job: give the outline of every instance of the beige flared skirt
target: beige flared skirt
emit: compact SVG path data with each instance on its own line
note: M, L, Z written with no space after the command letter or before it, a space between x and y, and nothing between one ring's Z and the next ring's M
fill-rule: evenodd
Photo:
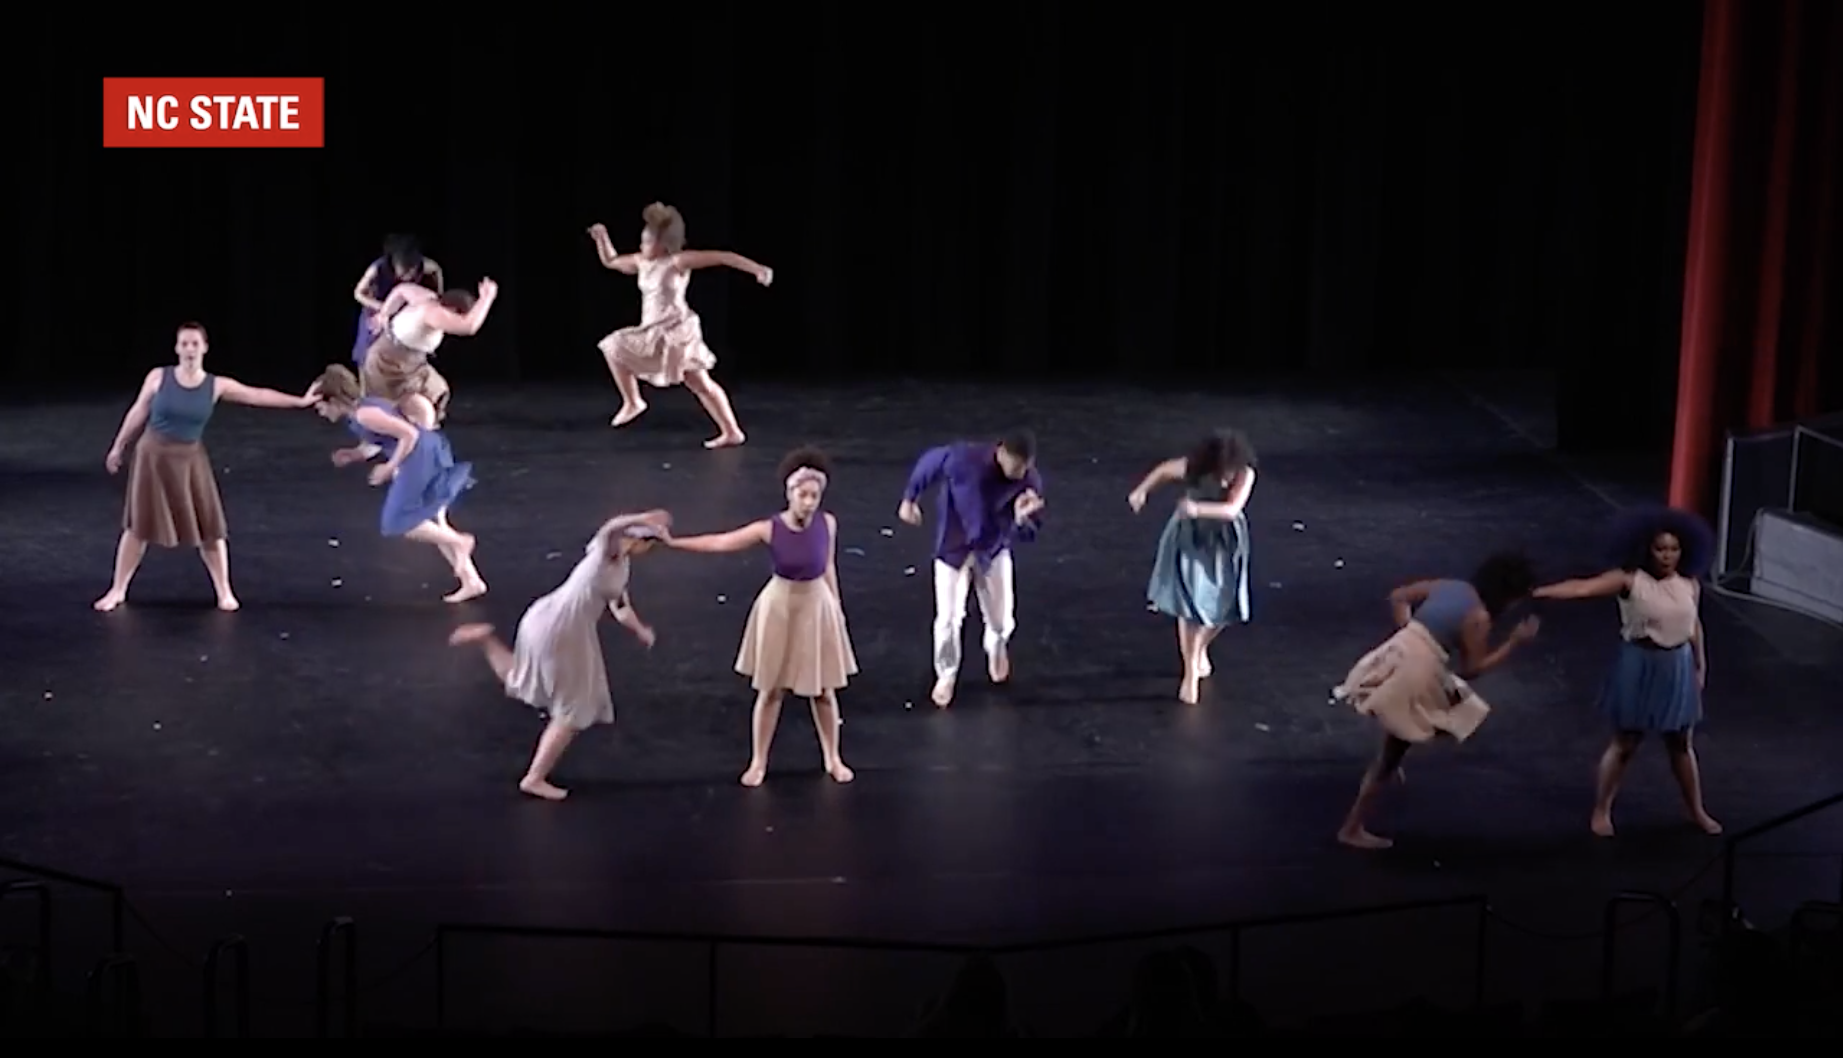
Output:
M124 528L146 544L169 548L199 545L227 539L227 521L208 453L201 442L178 441L148 430L137 441L130 466L124 512Z
M395 403L412 394L423 395L435 405L438 415L445 415L449 394L448 384L429 362L429 354L403 346L386 333L376 339L367 351L361 369L361 381L365 395L378 397Z
M1388 734L1409 743L1421 743L1443 734L1463 743L1487 718L1491 709L1464 681L1450 672L1448 655L1425 627L1412 621L1379 647L1363 656L1332 694L1353 707L1358 713L1374 717Z
M609 334L598 343L598 347L610 363L622 367L650 385L662 388L683 384L685 372L699 370L708 371L715 367L717 357L703 341L700 318L694 313L686 313L645 325L621 329Z
M825 580L793 581L776 576L762 589L751 609L735 668L738 673L749 677L755 691L784 691L799 697L815 698L844 688L858 668L839 600Z

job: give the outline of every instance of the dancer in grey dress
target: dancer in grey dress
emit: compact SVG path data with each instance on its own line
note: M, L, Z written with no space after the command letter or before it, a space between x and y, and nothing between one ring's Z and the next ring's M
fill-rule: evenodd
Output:
M664 510L617 517L604 524L586 548L586 553L561 586L532 604L521 618L513 647L494 636L491 624L468 624L451 634L451 645L479 645L508 696L546 713L548 722L519 789L529 795L561 801L568 792L550 783L549 775L577 734L595 725L614 723L615 717L599 636L599 620L606 612L650 649L656 636L634 611L628 593L631 557L645 552L666 535L671 517Z

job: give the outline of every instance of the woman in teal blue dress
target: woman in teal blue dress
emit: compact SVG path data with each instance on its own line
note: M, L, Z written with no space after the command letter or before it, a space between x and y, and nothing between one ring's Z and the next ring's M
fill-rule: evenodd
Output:
M1142 510L1152 490L1164 484L1182 482L1186 491L1161 534L1147 593L1153 610L1176 620L1184 674L1177 697L1187 705L1198 702L1201 681L1213 674L1208 649L1224 627L1250 620L1249 574L1250 540L1245 510L1256 479L1255 455L1246 437L1236 431L1219 431L1202 440L1188 456L1166 461L1153 469L1128 497L1134 512Z

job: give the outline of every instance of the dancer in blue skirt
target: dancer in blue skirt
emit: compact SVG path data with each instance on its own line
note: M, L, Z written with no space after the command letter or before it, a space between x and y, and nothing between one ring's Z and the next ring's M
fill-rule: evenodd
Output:
M1612 809L1626 769L1647 734L1661 735L1690 820L1707 834L1719 834L1723 828L1705 809L1692 734L1701 717L1707 661L1699 610L1701 578L1713 556L1713 535L1706 523L1696 515L1668 508L1648 507L1628 512L1617 521L1612 534L1612 568L1594 577L1572 580L1537 588L1534 598L1564 600L1617 597L1623 641L1600 691L1598 705L1615 731L1598 764L1596 800L1589 823L1594 834L1613 837Z
M488 586L473 563L475 536L455 530L448 522L448 509L473 482L470 463L455 463L446 435L437 427L435 406L424 397L412 394L396 405L377 397L363 396L357 377L347 368L333 364L319 378L320 414L332 421L346 420L361 444L334 453L334 464L344 466L382 454L386 461L373 467L368 478L373 486L389 485L380 516L381 534L429 544L439 549L461 583L458 589L443 598L450 603L466 602L485 594Z
M1246 437L1233 430L1217 432L1202 440L1188 456L1167 461L1154 468L1132 491L1127 501L1135 512L1142 510L1155 487L1182 481L1186 493L1168 521L1160 539L1147 592L1155 611L1176 620L1183 675L1177 698L1188 705L1198 702L1201 682L1214 671L1207 651L1225 626L1250 620L1249 574L1250 538L1245 510L1256 480L1255 455Z

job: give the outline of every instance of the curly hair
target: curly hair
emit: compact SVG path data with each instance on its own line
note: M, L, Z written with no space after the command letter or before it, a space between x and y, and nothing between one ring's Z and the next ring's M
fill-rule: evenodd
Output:
M674 254L684 250L686 239L685 224L683 216L676 208L661 202L655 202L644 208L642 216L645 229L651 233L666 253Z
M1226 480L1245 468L1256 467L1256 457L1253 447L1245 435L1236 429L1217 430L1200 441L1185 457L1185 476L1188 481Z
M1527 557L1518 552L1502 552L1488 557L1472 575L1469 581L1492 618L1499 617L1514 604L1528 597L1537 585L1533 565Z
M348 404L356 404L362 396L362 388L356 375L346 365L334 364L327 367L317 380L321 399L335 403Z
M1692 579L1699 579L1708 572L1713 560L1715 549L1714 533L1708 524L1697 514L1665 506L1651 505L1626 510L1618 516L1608 530L1605 559L1611 566L1627 571L1652 570L1651 548L1658 537L1666 534L1676 537L1682 549L1677 571Z
M832 473L831 460L823 450L813 446L802 446L790 452L781 459L778 470L779 477L785 480L801 469L814 469L830 478Z

